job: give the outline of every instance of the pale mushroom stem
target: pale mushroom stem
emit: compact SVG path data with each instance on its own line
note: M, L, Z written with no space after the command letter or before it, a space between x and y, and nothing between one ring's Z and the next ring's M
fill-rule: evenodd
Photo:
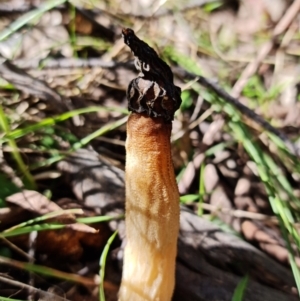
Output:
M122 33L125 42L133 52L137 62L136 67L140 72L138 76L130 82L127 92L128 106L129 110L134 112L129 116L127 126L126 157L126 236L127 242L124 252L123 274L119 296L119 301L170 301L173 294L175 282L175 266L178 234L179 228L179 195L172 162L170 138L174 114L181 104L181 89L173 84L173 73L170 68L157 54L150 46L136 36L133 30L129 28L123 28Z
M126 149L127 153L126 166L126 238L127 242L124 252L124 260L122 281L119 296L119 301L170 301L172 297L175 283L175 266L177 247L177 240L179 228L179 195L171 155L171 146L170 139L172 124L161 117L151 118L147 114L131 113L127 125L127 134Z

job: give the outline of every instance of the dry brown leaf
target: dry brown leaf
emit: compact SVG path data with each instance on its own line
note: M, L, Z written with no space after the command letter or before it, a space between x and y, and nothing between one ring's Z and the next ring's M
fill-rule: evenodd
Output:
M75 231L90 233L95 233L100 232L94 228L91 227L85 224L79 223L73 223L75 224L70 224L65 227L68 228L69 228Z
M24 209L43 215L51 212L56 211L62 210L63 209L43 195L36 191L26 190L21 191L23 192L16 193L6 198L6 201L13 204L17 205Z
M18 206L24 209L35 213L39 215L42 215L57 211L63 211L63 209L54 202L50 200L46 197L40 193L36 191L26 190L21 191L23 192L16 193L6 198L6 201L13 204ZM75 215L68 213L64 213L50 220L62 223L70 224L75 222Z

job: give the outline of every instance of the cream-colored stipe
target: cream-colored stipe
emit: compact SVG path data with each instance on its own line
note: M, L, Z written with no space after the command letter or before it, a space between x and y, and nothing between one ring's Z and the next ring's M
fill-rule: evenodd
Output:
M129 118L127 126L127 135L126 148L127 152L126 163L126 230L127 244L125 249L122 281L119 296L119 301L170 301L174 290L175 274L175 265L177 246L177 240L179 228L179 195L172 162L170 139L172 123L165 123L162 118L150 118L142 114L133 113Z

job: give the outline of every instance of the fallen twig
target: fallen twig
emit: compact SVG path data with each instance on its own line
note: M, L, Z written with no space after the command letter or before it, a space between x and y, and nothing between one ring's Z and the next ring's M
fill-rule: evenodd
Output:
M279 35L283 33L291 23L297 15L297 14L300 9L300 0L295 0L283 16L274 29L270 40L263 45L258 53L256 59L249 63L242 73L239 79L235 84L232 89L231 94L236 97L238 97L242 91L248 80L252 75L254 75L258 68L261 63L272 49Z
M67 299L54 294L50 292L43 291L34 287L20 282L15 280L9 279L5 277L0 276L0 282L7 283L5 284L21 288L22 289L30 290L35 293L38 294L39 298L39 300L44 300L44 301L48 300L57 301L71 301Z
M196 75L183 70L178 70L177 73L179 75L183 78L191 80L196 78L198 83L214 92L220 97L236 107L241 113L249 118L254 121L268 131L273 134L280 138L293 155L300 156L300 151L298 147L282 132L274 127L262 117L249 108L243 104L236 98L232 96L223 89L216 83L202 76Z

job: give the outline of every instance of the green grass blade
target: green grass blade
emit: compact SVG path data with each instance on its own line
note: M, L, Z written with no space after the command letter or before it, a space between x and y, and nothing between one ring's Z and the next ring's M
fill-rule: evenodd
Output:
M74 209L72 209L60 210L48 213L42 216L37 217L33 219L31 219L27 221L14 226L8 229L1 233L7 233L20 228L34 224L48 219L60 216L64 214L83 214L83 213L82 209L76 208Z
M119 231L115 231L108 240L101 255L99 264L100 266L99 276L100 276L99 296L100 301L105 301L104 286L105 268L106 260L111 243L112 243L116 236L118 232Z
M284 187L281 187L278 178L278 169L275 163L273 163L271 158L266 153L262 152L258 144L250 139L251 136L247 130L244 124L236 122L230 121L229 125L233 130L237 136L238 140L240 140L248 153L253 159L256 164L259 176L265 187L272 210L277 216L282 234L285 240L289 255L289 258L293 273L299 293L300 291L300 274L299 269L297 266L295 256L290 242L289 235L291 236L293 240L299 248L300 244L300 238L298 233L293 226L294 220L291 208L289 202L282 200L279 196L280 190L284 190Z
M123 118L110 124L104 126L98 130L85 137L78 142L73 145L73 149L74 151L81 148L87 144L94 139L105 134L110 131L115 129L121 126L126 123L126 122L128 118L127 116Z
M43 221L47 219L52 218L59 216L63 214L82 214L82 209L70 209L68 210L63 210L50 213L25 222L17 225L0 233L0 237L10 237L29 233L33 231L38 231L55 230L65 228L69 226L69 224L50 223L36 224L37 223ZM124 215L120 215L115 217L109 216L98 216L92 217L76 218L76 222L80 223L89 224L101 222L107 222L113 220L124 218Z
M294 252L291 246L291 238L300 251L300 237L293 224L295 219L293 215L297 216L297 210L293 210L292 206L299 208L300 200L295 197L293 190L289 182L280 170L271 156L261 150L260 146L256 141L257 138L252 135L242 120L240 111L233 105L228 103L211 93L204 92L196 82L192 87L210 103L217 112L225 112L230 118L227 124L232 133L233 137L243 145L246 151L256 164L259 176L265 187L268 198L273 211L277 216L282 234L285 240L289 255L289 259L298 290L300 293L300 274L299 269L296 263ZM288 150L279 139L272 139L273 142L277 140L276 146L282 151L280 161L289 163L290 173L300 170L299 165L295 157ZM288 201L280 198L282 192L288 195ZM269 134L270 138L273 135Z
M109 132L110 131L115 129L121 126L126 123L126 122L128 118L127 116L113 123L104 126L98 130L85 137L78 142L74 143L74 144L70 151L65 153L64 155L56 155L53 157L43 161L38 164L35 164L34 168L43 167L48 166L57 162L64 159L68 155L81 148L87 144L92 140L96 138Z
M242 301L244 298L244 294L248 284L249 276L247 275L244 277L243 277L237 286L234 292L232 299L232 301Z
M39 122L35 124L19 129L13 130L6 134L0 141L0 142L4 142L8 139L16 139L21 137L29 133L31 133L41 129L45 127L46 126L52 126L59 122L61 122L76 116L83 114L101 111L112 111L110 112L117 111L123 113L128 112L124 110L121 110L117 108L97 107L89 107L85 108L79 109L64 113L56 117L50 118L46 118Z
M119 219L123 219L124 218L124 214L114 217L112 216L97 216L89 217L77 218L76 221L80 223L89 224L101 222L106 222Z
M192 203L200 199L198 198L200 197L199 194L190 194L188 195L184 195L180 197L180 202L184 204L188 203Z
M37 20L42 17L43 14L49 10L53 9L53 8L62 4L66 2L68 0L50 0L43 4L37 9L31 11L25 14L14 22L12 23L1 32L0 33L0 41L2 41L7 38L25 25L29 23L34 20Z
M12 150L12 155L16 163L19 170L22 174L24 177L24 183L26 188L31 189L36 189L36 185L35 181L33 177L29 171L21 156L18 148L16 143L14 139L8 139L8 143ZM7 118L1 105L0 106L0 127L6 135L9 135L10 131L10 127ZM0 146L2 144L1 140L0 142Z
M10 298L8 298L0 296L0 301L26 301L24 300Z
M78 275L60 271L55 269L39 265L28 263L23 262L0 256L0 265L3 264L13 266L20 269L23 269L29 272L32 272L51 277L57 278L74 282L77 282L86 285L95 285L97 284L95 280L93 279L88 278L84 277Z
M31 226L19 228L9 232L4 232L0 234L0 237L10 237L30 233L33 231L41 231L52 230L56 230L60 229L65 228L69 225L67 224L51 224L46 223L44 224L33 225Z
M203 215L203 207L202 205L204 202L205 189L204 182L204 171L205 165L206 164L202 163L200 168L199 191L199 198L198 211L198 215L201 216Z

